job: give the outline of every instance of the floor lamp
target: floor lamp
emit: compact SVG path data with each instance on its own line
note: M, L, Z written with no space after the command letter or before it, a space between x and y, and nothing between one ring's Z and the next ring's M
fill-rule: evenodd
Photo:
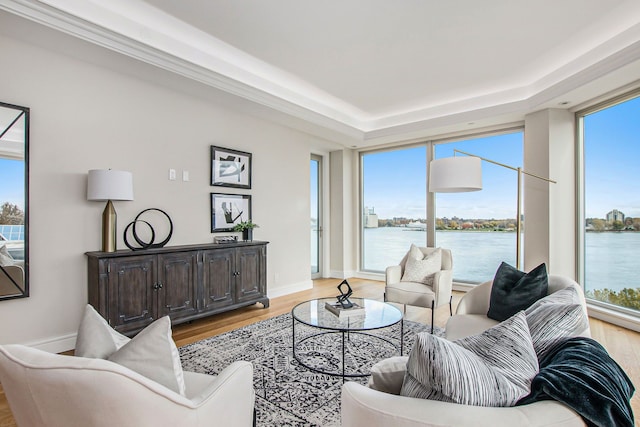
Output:
M516 229L516 268L520 270L520 255L522 188L522 175L524 174L551 183L557 182L525 171L520 167L514 167L479 156L459 150L454 149L454 157L433 160L430 162L429 175L429 192L449 193L478 191L482 189L481 160L513 170L517 172L517 196ZM470 157L455 157L456 153L463 154Z

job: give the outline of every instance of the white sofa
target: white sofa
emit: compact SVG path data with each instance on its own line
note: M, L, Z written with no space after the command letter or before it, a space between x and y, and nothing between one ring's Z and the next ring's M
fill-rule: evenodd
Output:
M19 427L66 427L85 426L98 427L215 426L252 426L254 410L253 369L251 363L241 361L232 363L217 376L213 376L185 371L186 396L181 395L127 368L106 360L57 355L20 345L0 345L0 380L16 422Z
M446 338L450 340L455 340L468 336L477 334L499 323L498 321L488 318L487 315L489 308L492 281L488 281L475 287L466 293L460 301L457 307L455 315L448 320L446 327ZM549 275L548 280L548 294L570 287L575 289L579 297L575 303L580 303L583 308L586 317L587 315L586 302L582 289L575 281L563 276L553 275ZM590 337L590 331L588 327L579 336Z
M527 405L512 407L481 407L399 396L403 375L400 370L386 386L384 392L353 382L344 383L342 390L342 427L365 426L369 427L466 426L482 427L545 426L563 427L586 426L581 417L571 409L564 405L554 401L542 401ZM486 317L489 306L490 293L492 281L482 284L465 294L459 304L456 313L447 323L446 332L447 338L452 340L479 333L498 323ZM586 315L586 305L582 291L577 283L567 278L550 275L549 280L549 294L568 287L577 287ZM591 336L588 327L581 335ZM396 364L403 359L396 358Z

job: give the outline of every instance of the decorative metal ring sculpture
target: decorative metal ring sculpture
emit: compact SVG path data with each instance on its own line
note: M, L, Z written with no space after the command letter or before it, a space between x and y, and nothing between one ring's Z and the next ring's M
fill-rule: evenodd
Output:
M131 223L127 225L124 231L124 242L127 247L132 250L139 250L164 247L169 241L173 232L173 224L168 214L160 209L154 208L149 208L140 212ZM165 215L169 223L169 231L167 236L161 243L155 243L155 231L152 225L148 222L139 218L144 213L150 211L157 211ZM136 224L139 222L143 222L150 228L151 236L149 243L144 241L137 235ZM127 235L130 228L132 229L132 234L135 240L140 247L133 247L128 241Z

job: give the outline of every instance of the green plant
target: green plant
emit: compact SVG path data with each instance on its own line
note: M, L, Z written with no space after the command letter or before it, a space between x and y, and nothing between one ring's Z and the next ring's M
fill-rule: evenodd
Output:
M587 298L592 298L601 301L637 310L640 310L640 288L625 288L620 291L614 291L607 288L603 289L588 290L586 293Z
M247 221L243 221L237 224L233 227L233 231L241 232L245 230L253 229L254 228L258 228L259 226L250 220Z

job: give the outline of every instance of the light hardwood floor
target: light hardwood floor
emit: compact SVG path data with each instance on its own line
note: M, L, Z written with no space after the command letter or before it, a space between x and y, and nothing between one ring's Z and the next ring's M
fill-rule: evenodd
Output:
M173 327L173 337L179 347L250 324L289 312L297 303L316 298L335 296L338 279L321 279L314 281L313 289L272 299L269 309L263 309L259 304ZM640 333L635 332L594 319L590 319L591 330L593 338L600 342L627 373L635 385L640 384ZM349 279L349 283L358 297L382 300L384 284L380 282L360 279ZM0 427L15 427L15 423L3 391L0 387ZM431 316L429 310L416 307L407 307L406 319L430 324ZM444 327L449 316L448 307L440 307L435 314L435 325ZM640 398L636 393L631 401L635 415L640 413ZM453 301L454 311L463 293L454 292ZM640 426L640 422L636 422L636 426Z

